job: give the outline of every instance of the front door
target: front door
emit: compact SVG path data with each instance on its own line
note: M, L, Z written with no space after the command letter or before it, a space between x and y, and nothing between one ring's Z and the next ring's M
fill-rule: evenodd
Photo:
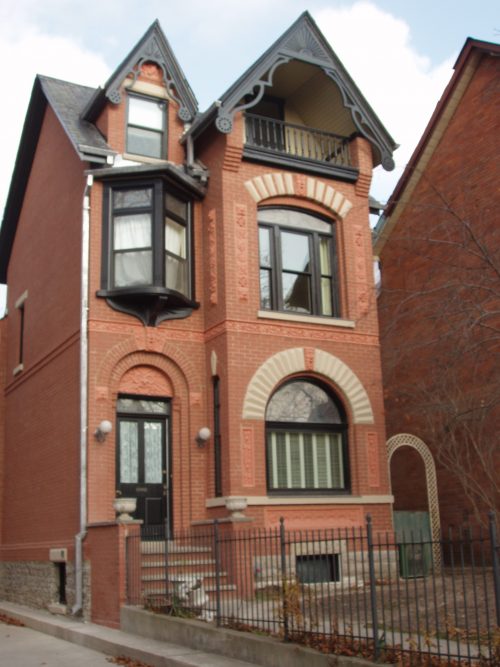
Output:
M170 503L169 486L170 478L168 448L169 402L162 400L122 397L117 402L117 479L116 495L124 497L132 497L137 499L137 508L133 518L142 520L145 527L155 525L164 525L170 518L169 507Z

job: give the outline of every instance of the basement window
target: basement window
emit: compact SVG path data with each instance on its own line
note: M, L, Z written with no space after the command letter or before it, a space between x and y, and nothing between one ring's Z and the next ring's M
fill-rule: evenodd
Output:
M335 582L340 581L339 554L323 554L321 555L305 555L296 557L296 575L300 583L307 584Z

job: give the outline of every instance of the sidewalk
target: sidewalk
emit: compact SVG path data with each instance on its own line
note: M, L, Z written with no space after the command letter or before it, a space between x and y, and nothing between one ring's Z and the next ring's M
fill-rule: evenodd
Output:
M0 613L23 622L27 627L77 645L95 650L110 656L124 656L141 661L153 667L260 667L257 665L205 652L167 642L147 639L120 631L62 616L53 615L45 611L32 609L11 603L0 601Z

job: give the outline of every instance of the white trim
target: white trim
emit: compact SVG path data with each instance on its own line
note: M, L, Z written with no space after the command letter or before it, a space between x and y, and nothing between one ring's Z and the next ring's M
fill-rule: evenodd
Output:
M316 497L298 496L282 496L278 497L274 496L246 496L247 506L263 506L267 505L271 506L294 505L328 505L332 506L339 505L391 504L394 503L394 495L381 495L351 496L347 495L337 496L320 496ZM225 506L226 497L207 498L205 504L206 508L212 508Z
M257 313L258 318L280 320L291 322L297 322L311 324L317 324L329 326L334 326L346 328L355 328L355 322L351 320L336 318L300 315L285 313L274 311L267 311L259 310Z
M22 372L24 370L24 366L21 362L21 364L18 364L13 370L13 375L15 376Z
M16 301L14 305L15 308L21 308L27 299L28 297L28 290L26 290Z

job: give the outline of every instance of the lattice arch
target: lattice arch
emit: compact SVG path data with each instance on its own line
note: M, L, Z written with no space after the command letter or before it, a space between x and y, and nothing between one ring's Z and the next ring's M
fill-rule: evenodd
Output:
M356 424L373 424L373 413L369 397L361 382L350 368L338 358L322 350L314 350L312 359L306 361L306 351L302 348L292 348L280 352L267 359L255 373L248 385L243 405L242 419L257 419L264 420L267 403L277 384L292 374L313 371L331 380L343 393L349 405L352 415L352 421Z
M441 536L441 532L439 508L436 470L434 458L428 446L419 438L411 434L402 433L392 436L387 442L387 453L389 467L393 453L401 447L406 446L413 448L419 453L423 460L425 469L428 505L430 520L432 539L437 549L433 548L434 554L435 564L440 562L439 543Z
M245 186L256 203L272 197L281 196L291 196L302 197L316 202L330 210L341 219L346 217L353 205L342 193L318 179L311 177L305 178L305 188L297 186L296 180L290 173L280 172L266 174L255 177L245 182Z

